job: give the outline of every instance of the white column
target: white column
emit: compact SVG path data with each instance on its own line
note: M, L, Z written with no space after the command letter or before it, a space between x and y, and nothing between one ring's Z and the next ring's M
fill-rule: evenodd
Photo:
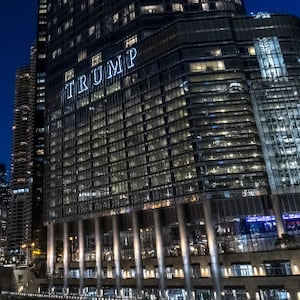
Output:
M64 280L63 291L64 295L67 295L68 293L68 284L69 266L69 246L68 227L68 223L64 222L66 223L63 223L63 257L64 275Z
M54 265L55 258L55 254L54 235L54 224L51 222L49 222L47 226L47 273L49 280L49 291L51 291L53 286Z
M113 237L113 241L114 259L115 269L116 285L115 285L118 297L121 296L121 275L122 277L121 270L121 255L120 240L119 223L118 216L114 215L113 217L112 215L112 221Z
M84 235L83 220L79 219L81 220L78 220L78 238L79 256L79 271L80 275L79 284L79 295L83 295L84 281L84 261L85 257L84 240Z
M102 231L100 226L100 222L99 218L96 217L95 220L95 247L96 261L96 265L97 285L97 294L98 296L102 296L102 253L103 249L102 238Z
M177 217L179 226L180 240L182 256L185 283L185 287L187 294L187 299L191 300L195 298L194 297L192 291L193 291L191 277L191 269L190 256L189 245L187 235L186 226L185 213L184 215L183 205L179 205L176 207L177 213Z
M217 244L216 231L214 227L212 216L211 206L210 199L206 198L206 196L205 196L203 201L203 205L205 224L208 242L209 251L211 263L211 274L213 279L214 287L214 299L217 300L221 300L222 298L222 292L221 273L219 261L218 247Z
M163 240L162 229L160 217L160 212L158 209L154 209L156 210L153 210L154 222L155 229L156 249L157 258L159 275L160 276L159 281L159 289L161 294L160 299L167 299L166 289L167 289L166 285L165 266L164 241L163 243Z
M135 261L136 275L136 290L138 299L142 299L143 295L143 272L142 263L141 248L140 235L139 228L138 215L136 211L135 210L132 214L133 237L134 257Z

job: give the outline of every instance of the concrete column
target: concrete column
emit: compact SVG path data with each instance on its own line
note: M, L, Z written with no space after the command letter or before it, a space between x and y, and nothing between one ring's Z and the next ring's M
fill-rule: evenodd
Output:
M135 261L136 273L136 287L137 295L138 299L143 299L143 274L142 261L141 250L140 233L139 228L138 215L136 211L135 210L132 214L133 237L134 257Z
M119 221L118 216L114 215L112 218L113 239L114 262L115 268L116 285L115 285L117 293L117 297L121 297L121 276L122 278L121 269L121 255L120 238L119 225Z
M52 223L48 223L47 228L47 273L49 280L49 291L51 291L53 286L53 280L54 270L55 262L54 264L55 258L55 251L54 232L54 224Z
M286 234L286 229L282 214L282 212L280 208L280 205L279 200L277 195L272 195L271 198L272 202L272 206L275 217L277 230L278 237L281 238L283 234Z
M221 300L222 298L222 289L223 291L221 280L221 273L219 261L219 258L217 242L216 233L213 222L212 215L210 199L205 198L204 196L203 204L205 224L208 242L209 251L211 263L211 274L213 279L214 287L214 299L217 300Z
M180 239L180 243L182 255L183 267L185 283L185 287L187 295L187 299L191 300L194 299L192 284L191 275L191 269L190 256L189 245L187 236L186 223L185 216L183 208L183 205L178 205L176 208L179 227Z
M64 281L63 287L63 291L64 295L67 295L68 293L68 284L69 266L69 246L68 227L68 223L66 222L64 223L63 224L63 258L64 274L64 278L63 283Z
M159 282L159 289L161 294L161 298L159 299L167 299L166 289L167 289L166 285L165 266L164 244L163 239L161 222L160 217L160 212L158 209L154 209L156 210L153 210L154 222L155 229L156 249L158 265L159 277L160 275Z
M79 220L78 221L78 234L79 260L79 272L80 276L79 283L79 295L83 295L84 283L84 264L85 256L84 237L84 229L83 220L81 219Z
M102 253L103 250L102 233L103 235L102 230L100 226L100 222L99 218L96 217L95 220L95 244L96 264L97 284L97 294L98 296L102 296Z

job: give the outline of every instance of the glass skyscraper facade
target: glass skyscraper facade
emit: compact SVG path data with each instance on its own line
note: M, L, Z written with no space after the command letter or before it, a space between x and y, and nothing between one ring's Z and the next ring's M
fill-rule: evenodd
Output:
M294 276L279 285L269 278L276 276L298 275L299 255L275 250L277 238L286 237L286 233L294 234L296 247L299 219L297 144L298 128L299 56L300 26L298 19L290 16L261 14L245 17L242 1L151 1L49 0L47 4L46 148L44 181L45 221L47 228L47 261L49 281L43 288L56 293L88 295L135 297L139 299L244 299L269 299L274 294L281 300L295 297L300 292Z

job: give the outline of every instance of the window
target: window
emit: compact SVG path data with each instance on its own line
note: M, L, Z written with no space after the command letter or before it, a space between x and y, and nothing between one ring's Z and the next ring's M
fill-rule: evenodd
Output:
M69 274L70 278L79 278L80 277L79 270L80 269L70 269Z
M175 3L173 4L172 5L172 11L178 11L183 12L183 5L179 3Z
M267 277L268 276L281 276L292 275L291 266L289 261L271 261L269 262L265 262L265 268Z
M264 300L274 300L272 299L281 300L288 300L289 298L286 290L281 288L277 288L276 287L272 288L268 288L262 289L259 291L259 299Z
M94 25L90 27L89 28L89 32L88 30L89 36L90 36L94 34L95 32L95 25Z
M87 53L86 49L83 50L78 53L78 62L80 62L86 59L87 55Z
M70 80L74 78L74 70L73 68L65 72L65 74L64 78L65 82Z
M158 13L163 12L163 6L161 5L150 5L146 6L142 6L141 8L141 12L146 14L153 13Z
M134 35L125 40L125 47L128 48L132 47L132 46L138 42L138 38L137 35Z
M232 270L233 276L253 276L253 269L251 264L246 264L246 263L244 264L233 264L232 266Z
M262 78L268 80L274 80L283 77L287 76L287 69L284 60L279 41L277 37L265 37L256 41L254 45L256 54L258 59L261 72Z
M193 278L197 279L201 277L201 275L200 264L192 264L191 267L191 272L192 278Z
M198 62L190 63L190 70L192 73L197 72L215 71L220 70L218 71L225 70L225 68L226 70L224 61L209 61L205 62Z
M222 50L219 48L215 49L214 49L210 51L210 54L213 56L222 56Z
M99 53L98 53L93 56L92 55L91 62L91 66L93 67L101 63L102 61L102 55L100 51Z
M57 49L52 52L52 59L54 59L60 55L61 55L62 51L62 49L60 48Z
M69 19L71 20L66 21L64 25L64 30L66 30L71 27L73 26L73 19Z
M241 300L245 300L249 299L247 291L242 287L234 288L236 287L225 287L224 289L225 299L230 300L238 299Z
M168 279L172 279L173 278L175 274L175 270L173 266L166 266L166 274Z
M117 13L116 12L113 16L113 23L117 23L119 19L119 14Z
M251 47L248 47L248 54L252 56L256 55L255 49L252 45Z
M88 268L85 270L84 277L87 278L95 278L96 272L95 274L95 269L93 268Z

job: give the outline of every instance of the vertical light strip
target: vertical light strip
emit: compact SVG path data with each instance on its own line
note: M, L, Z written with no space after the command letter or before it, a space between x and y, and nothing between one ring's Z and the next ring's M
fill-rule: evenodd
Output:
M50 278L49 287L50 292L52 290L53 284L54 264L54 260L55 256L54 249L54 224L52 223L48 223L47 230L47 271L48 277Z
M79 290L79 295L81 295L83 294L84 282L84 255L85 257L84 248L84 235L83 220L79 219L81 220L78 220L78 235L79 253L79 271L80 275Z
M157 255L158 269L160 278L159 279L159 287L161 295L161 299L167 299L166 290L165 266L165 258L163 242L162 229L160 218L160 214L158 209L154 209L153 212L155 229L156 249Z
M102 295L102 259L101 261L102 255L102 231L100 227L100 222L99 218L96 217L94 222L95 226L95 242L96 266L97 286L97 295L101 297Z
M64 275L64 283L63 287L64 291L63 290L65 296L66 295L68 294L68 286L69 260L69 247L68 228L68 223L66 222L64 223L63 224L63 257Z
M136 211L135 210L132 214L133 237L134 254L136 273L136 286L137 296L142 298L143 280L142 258L141 256L141 244L140 240L139 227L138 216Z
M120 246L120 242L119 223L118 216L114 215L113 217L112 215L112 221L113 237L113 241L114 259L115 267L116 287L117 297L121 296L121 259Z
M186 229L185 221L185 217L183 207L183 205L178 205L176 208L179 227L180 239L181 248L183 265L185 283L185 287L187 294L187 298L192 300L193 298L192 289L191 274L190 255L189 250L189 246Z

